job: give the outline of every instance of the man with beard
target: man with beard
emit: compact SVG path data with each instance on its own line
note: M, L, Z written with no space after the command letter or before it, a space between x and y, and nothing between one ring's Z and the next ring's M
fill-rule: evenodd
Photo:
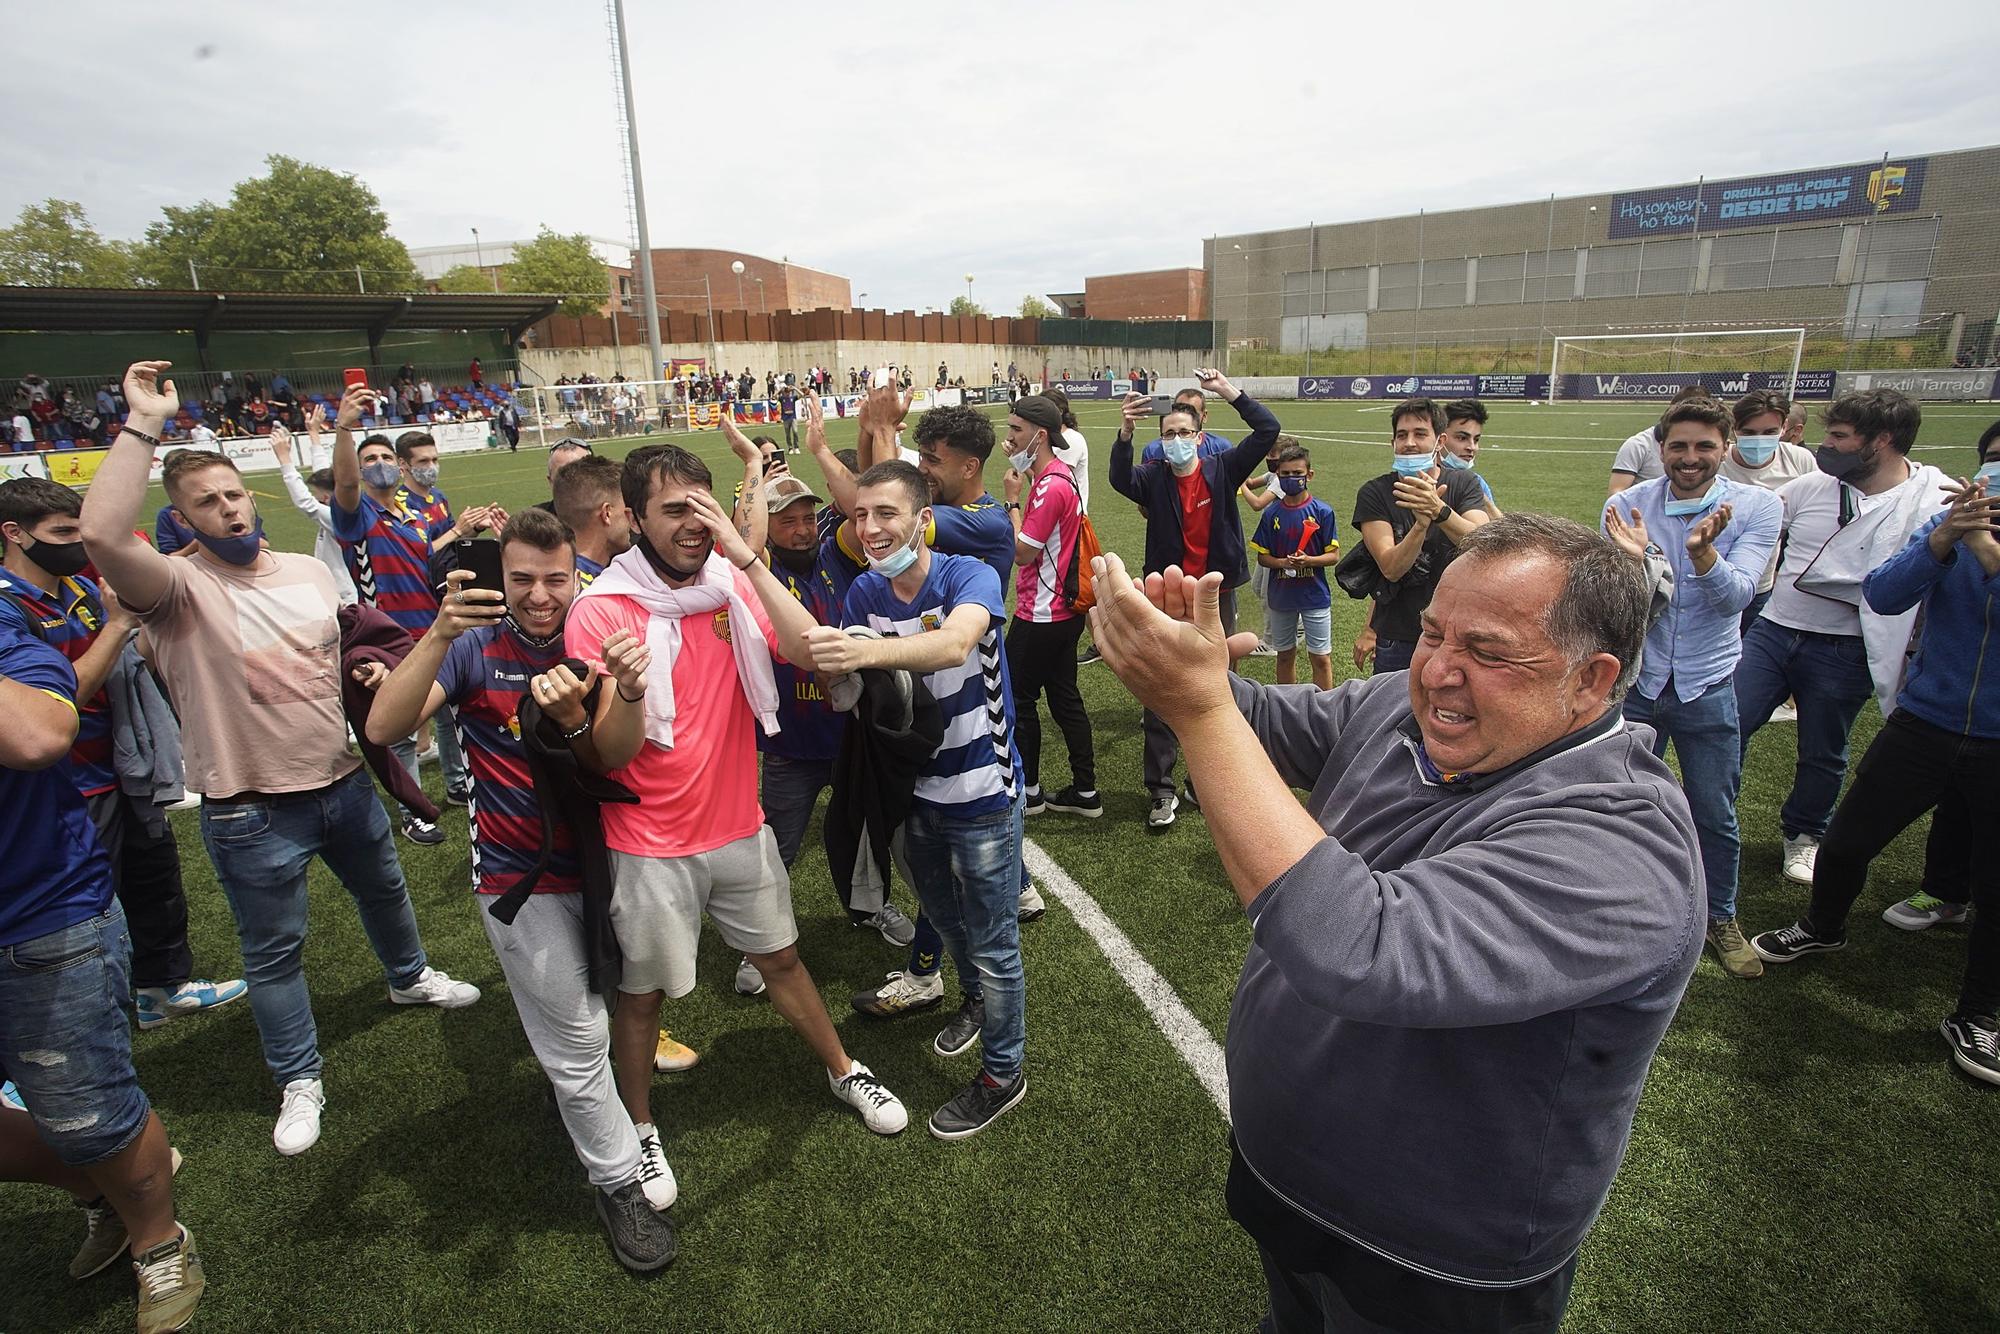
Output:
M1653 727L1655 754L1663 758L1669 741L1675 749L1700 842L1708 899L1707 940L1725 971L1738 978L1760 977L1764 968L1737 924L1736 906L1740 840L1736 811L1742 768L1733 674L1742 654L1740 619L1777 544L1781 513L1778 499L1766 490L1718 476L1734 438L1732 415L1711 399L1691 399L1670 407L1659 422L1664 476L1629 487L1614 497L1603 518L1604 531L1643 570L1650 551L1666 561L1674 576L1672 602L1649 630L1640 671L1623 705L1626 719Z
M354 898L371 944L387 975L390 1002L458 1008L476 1002L479 991L429 966L385 814L359 758L350 752L340 694L338 600L326 568L311 556L263 550L248 489L227 457L186 450L162 478L168 496L195 531L199 550L193 558L163 557L131 530L146 487L158 430L179 408L173 383L158 379L171 363L147 360L128 369L124 390L132 412L94 479L83 507L83 539L93 560L149 632L155 662L182 721L188 786L202 794L201 833L238 929L251 1005L268 1065L284 1099L272 1140L280 1154L299 1154L318 1141L323 1103L322 1064L303 966L309 864L318 855Z
M642 1154L663 1171L666 1165L650 1106L651 1065L663 1001L693 990L700 921L706 912L727 945L751 960L778 1010L820 1058L833 1096L859 1112L870 1131L892 1136L908 1124L905 1109L867 1067L849 1057L798 954L789 880L757 800L754 730L776 728L778 705L768 620L744 575L714 550L709 517L721 515L708 465L677 445L638 448L624 461L621 488L632 517L633 544L574 602L564 630L570 656L602 664L604 643L622 629L652 650L642 681L603 693L594 719L592 768L610 775L641 798L639 804L604 806L602 818L614 882L611 916L626 957L611 1031L619 1091L641 1139ZM768 518L759 505L747 546L762 546Z
M611 1065L607 1006L588 986L589 964L575 836L565 824L555 828L551 860L510 925L487 912L487 901L514 888L541 856L541 814L520 726L520 706L531 696L582 758L592 752L585 696L599 678L593 669L580 679L562 664L564 622L576 591L576 551L562 522L532 508L510 519L499 537L504 594L464 587L471 572L453 572L437 620L402 663L379 685L369 718L370 738L381 744L407 733L448 704L456 708L466 740L472 783L472 864L479 919L508 981L529 1044L554 1090L559 1111L596 1194L596 1207L620 1262L641 1273L669 1264L676 1250L672 1225L654 1209L673 1203L672 1177L648 1178L635 1125L618 1101ZM650 657L644 643L622 630L599 645L609 686L638 693Z

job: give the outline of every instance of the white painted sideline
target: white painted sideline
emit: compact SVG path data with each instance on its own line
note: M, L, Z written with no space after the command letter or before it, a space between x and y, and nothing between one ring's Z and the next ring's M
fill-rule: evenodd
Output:
M1023 840L1023 859L1036 882L1062 902L1140 1000L1161 1032L1189 1066L1226 1121L1230 1118L1225 1055L1210 1033L1088 892L1081 888L1052 857L1031 840Z

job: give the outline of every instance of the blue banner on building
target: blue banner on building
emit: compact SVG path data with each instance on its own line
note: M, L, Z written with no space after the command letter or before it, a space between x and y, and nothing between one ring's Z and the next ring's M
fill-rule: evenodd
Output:
M1684 234L1698 229L1704 233L1741 227L1898 214L1919 209L1928 159L1912 158L1710 182L1613 195L1608 236L1613 239Z

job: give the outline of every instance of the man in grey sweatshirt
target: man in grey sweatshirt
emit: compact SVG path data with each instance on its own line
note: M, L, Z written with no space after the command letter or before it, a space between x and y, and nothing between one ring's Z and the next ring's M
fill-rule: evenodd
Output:
M1327 691L1255 685L1225 670L1248 645L1224 640L1211 584L1170 572L1141 589L1107 556L1091 618L1093 637L1120 678L1181 737L1220 858L1255 928L1230 1019L1228 1055L1235 1148L1229 1190L1232 1212L1261 1247L1275 1329L1552 1330L1560 1326L1581 1241L1601 1209L1624 1149L1650 1061L1700 954L1705 916L1696 833L1683 795L1642 729L1618 712L1645 637L1648 588L1611 544L1570 521L1519 513L1480 527L1439 582L1411 668Z

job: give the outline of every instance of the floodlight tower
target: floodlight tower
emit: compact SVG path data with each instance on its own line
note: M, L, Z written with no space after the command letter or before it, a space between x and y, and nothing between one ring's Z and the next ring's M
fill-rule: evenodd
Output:
M665 372L655 279L652 265L639 142L633 105L629 55L622 0L608 0L610 27L618 77L616 83L619 115L625 134L627 205L636 245L635 259L639 269L651 363L646 379L655 379Z

